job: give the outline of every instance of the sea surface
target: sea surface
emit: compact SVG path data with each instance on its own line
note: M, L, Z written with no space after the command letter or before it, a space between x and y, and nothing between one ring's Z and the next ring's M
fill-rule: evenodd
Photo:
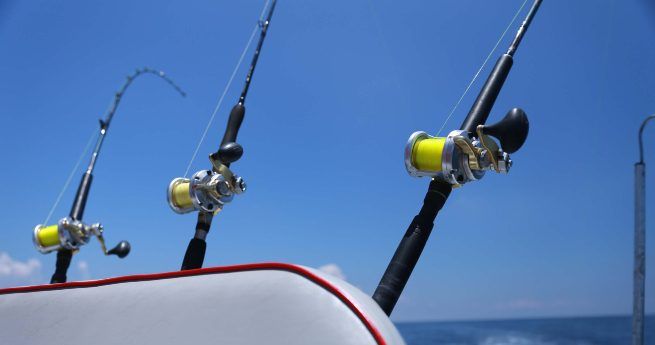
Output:
M557 345L631 345L631 316L624 317L599 317L535 319L483 321L441 322L408 322L395 324L398 328L408 345ZM655 315L646 317L645 344L655 345Z

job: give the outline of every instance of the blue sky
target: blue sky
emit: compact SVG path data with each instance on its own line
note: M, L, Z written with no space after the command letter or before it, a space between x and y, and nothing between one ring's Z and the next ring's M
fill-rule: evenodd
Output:
M239 139L246 153L232 168L247 179L250 188L216 217L209 239L206 266L277 260L311 266L337 264L351 283L372 293L408 223L418 210L429 180L408 177L403 165L403 148L408 136L417 129L435 133L522 1L319 1L279 0L247 103L247 114ZM516 56L514 67L489 120L496 122L512 107L521 106L530 116L531 128L527 143L513 158L516 164L508 176L489 174L482 181L454 191L437 221L436 228L393 316L396 320L469 319L571 315L628 314L632 308L633 164L637 158L636 134L641 119L655 111L655 44L655 8L644 0L584 1L546 0ZM98 163L85 220L104 223L108 242L129 239L134 251L124 260L102 256L95 241L76 256L70 275L72 280L177 270L196 221L194 215L176 215L166 205L165 190L171 179L182 175L218 98L260 12L264 1L155 1L3 1L0 5L0 149L2 153L0 257L0 286L47 282L56 256L36 253L30 238L33 225L43 221L86 142L127 74L144 65L164 70L190 94L184 100L154 77L141 77L127 93L117 113ZM244 65L210 131L192 170L208 168L206 155L218 148L228 111L237 98L246 72ZM488 72L487 68L445 128L457 129ZM652 228L648 226L648 291L654 291L655 260ZM52 218L67 216L81 169ZM646 162L655 162L655 128L646 130ZM648 196L655 195L651 163L648 167ZM655 299L648 295L648 311L655 311ZM499 47L504 51L517 25ZM646 211L652 225L653 202Z

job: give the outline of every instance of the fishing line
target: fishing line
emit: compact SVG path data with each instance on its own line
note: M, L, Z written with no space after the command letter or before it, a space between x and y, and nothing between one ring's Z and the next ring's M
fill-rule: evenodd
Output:
M262 23L264 20L264 16L267 8L268 8L270 1L271 0L267 0L263 8L259 18L259 23Z
M242 52L240 57L225 87L209 120L207 125L204 130L200 140L197 145L183 176L186 178L204 140L225 97L233 81L235 76L238 71L249 48L259 28L262 24L264 18L265 12L271 0L267 0L261 12L260 17L253 30L245 47Z
M483 63L474 76L459 99L451 110L447 117L438 131L436 136L440 136L439 135L462 101L474 83L481 72L484 68L491 57L494 53L501 42L525 6L529 0L524 0L524 1L496 43L493 48L489 53Z
M50 224L48 223L54 211L57 207L63 196L69 186L74 174L76 173L82 160L86 155L92 143L94 138L95 138L96 130L94 129L84 149L73 168L70 173L64 185L51 208L45 220L42 224Z

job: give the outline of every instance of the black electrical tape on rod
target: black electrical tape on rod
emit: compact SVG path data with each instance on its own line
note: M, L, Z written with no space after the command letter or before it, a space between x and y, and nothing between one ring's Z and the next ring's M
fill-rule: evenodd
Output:
M430 184L420 212L413 220L409 226L383 276L373 296L374 299L387 315L390 315L402 292L426 244L432 230L436 216L444 205L452 189L452 185L440 181L432 180Z

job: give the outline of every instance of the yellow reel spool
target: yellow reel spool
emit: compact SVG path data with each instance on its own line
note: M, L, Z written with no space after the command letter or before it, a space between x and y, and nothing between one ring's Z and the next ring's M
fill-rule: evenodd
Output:
M55 225L45 226L40 226L36 231L36 237L37 243L43 247L48 247L60 244L58 229L58 225L56 223Z
M447 137L433 137L424 132L415 132L410 136L405 149L405 162L406 168L410 175L415 176L434 176L443 171L443 158L444 150L447 141Z
M58 223L50 226L37 225L34 229L33 236L33 240L34 244L39 251L44 254L60 249L62 247L61 242Z
M446 140L444 137L433 137L431 138L419 139L414 145L412 149L412 163L418 170L422 171L437 172L442 171L442 155Z
M190 180L183 178L178 178L173 180L169 186L167 195L169 204L174 211L178 213L186 213L191 211L195 209L191 196L190 191Z

